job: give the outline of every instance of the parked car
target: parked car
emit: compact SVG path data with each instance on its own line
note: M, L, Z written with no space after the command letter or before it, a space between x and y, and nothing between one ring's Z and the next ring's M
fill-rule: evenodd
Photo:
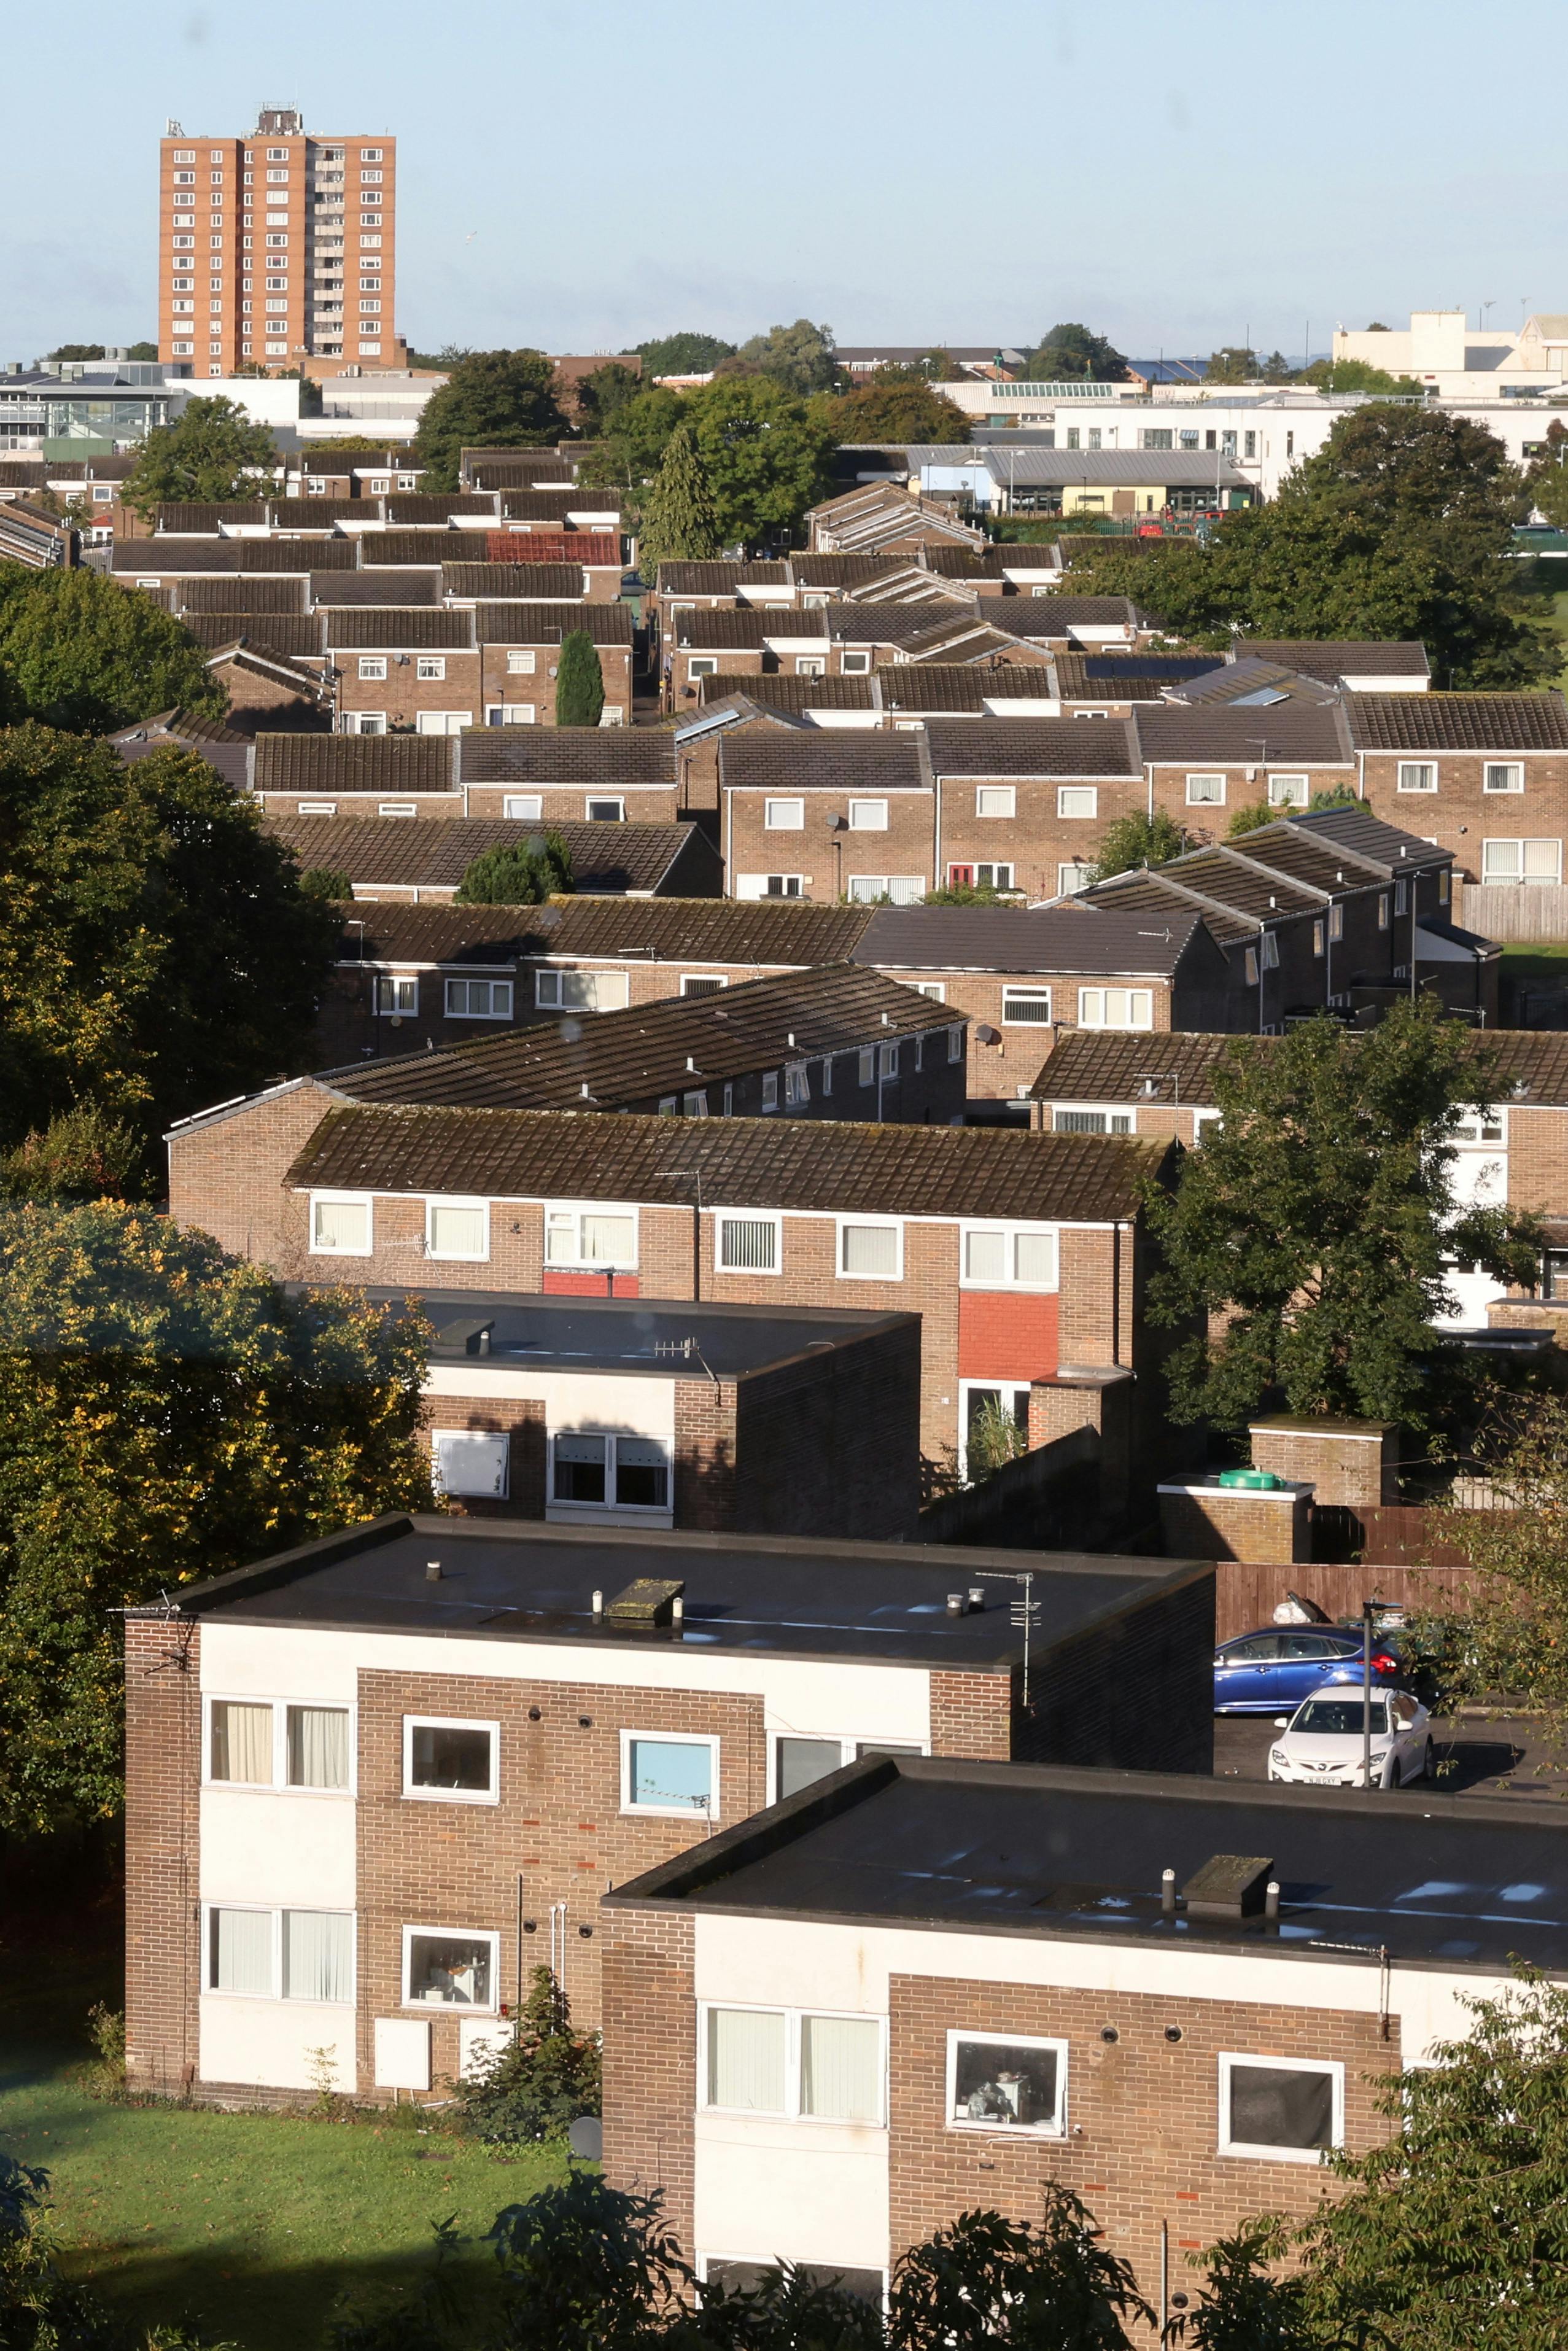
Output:
M1366 1701L1359 1692L1348 1696L1322 1691L1304 1700L1292 1715L1277 1718L1276 1727L1284 1734L1270 1749L1268 1773L1270 1781L1319 1786L1372 1787L1389 1790L1431 1775L1433 1754L1429 1713L1412 1692L1385 1689L1375 1692L1371 1700L1370 1780L1365 1751Z
M1215 1711L1224 1713L1279 1714L1326 1684L1356 1682L1362 1677L1362 1639L1359 1632L1330 1625L1263 1628L1218 1645L1215 1653ZM1388 1643L1379 1637L1373 1647L1373 1673L1378 1682L1385 1685L1399 1676L1399 1659Z

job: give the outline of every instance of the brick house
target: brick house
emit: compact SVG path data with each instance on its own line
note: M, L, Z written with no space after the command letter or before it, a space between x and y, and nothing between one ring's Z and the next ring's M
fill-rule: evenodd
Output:
M312 2052L333 2051L337 2086L370 2099L432 2090L494 2045L530 1965L553 1963L584 2025L600 2021L601 1894L869 1751L1008 1754L1016 1749L1186 1773L1209 1768L1213 1569L1169 1562L965 1550L960 1564L915 1546L396 1514L193 1587L127 1616L128 2064L135 2088L225 2103L290 2101L313 2085ZM1026 1699L1021 1635L1009 1618L1026 1566L1034 1604Z
M334 608L326 613L324 651L338 680L337 728L345 735L383 735L395 729L441 737L476 724L482 707L479 653L471 611L433 607L393 606Z
M568 633L588 634L598 656L604 694L600 727L631 726L632 717L634 627L631 607L620 601L592 601L572 609L515 601L478 604L474 616L475 637L482 649L480 706L475 720L489 727L556 724L556 678L561 643Z
M1183 2261L1262 2210L1305 2219L1324 2193L1321 2151L1375 2146L1389 2129L1375 2107L1375 2081L1469 2031L1465 1999L1501 1993L1517 1956L1552 1974L1568 1961L1558 1910L1567 1896L1561 1831L1512 1803L1458 1798L1422 1812L1373 1794L1317 1799L1301 1790L938 1758L873 1757L611 1890L601 1903L607 2179L619 2189L662 2190L664 2220L703 2275L744 2279L757 2264L787 2259L878 2299L900 2252L977 2205L1034 2219L1049 2180L1079 2192L1164 2322L1191 2283Z
M374 1083L373 1066L334 1080L303 1079L183 1123L169 1137L171 1215L288 1279L399 1287L430 1257L444 1203L468 1209L469 1280L509 1293L613 1294L922 1314L922 1452L935 1467L962 1453L970 1419L986 1405L1010 1411L1038 1442L1100 1421L1106 1388L1129 1388L1147 1471L1162 1458L1157 1343L1144 1325L1143 1190L1166 1165L1168 1145L1114 1138L805 1119L761 1118L583 1117L572 1113L359 1102L355 1091ZM835 1069L833 1092L876 1091L884 1062L879 1049L867 1079L858 1052ZM807 1072L813 1097L821 1097L821 1064Z
M692 794L674 736L666 729L562 729L538 735L527 726L504 726L465 735L456 747L455 776L463 795L465 813L478 819L507 819L527 822L620 822L672 824L692 814ZM511 691L541 689L553 696L553 677L511 679ZM549 668L542 645L539 653L540 671ZM603 607L601 611L623 614L625 607Z
M1345 700L1345 720L1354 752L1358 792L1389 823L1438 827L1433 838L1449 852L1461 882L1478 892L1466 904L1467 918L1485 929L1484 893L1495 888L1505 900L1529 885L1559 884L1563 881L1563 841L1568 832L1568 708L1559 689L1538 693L1354 694Z
M727 734L718 744L721 841L728 894L737 898L783 897L829 901L891 895L895 903L920 898L930 884L935 801L918 737L837 730L767 731Z
M1145 806L1145 784L1136 736L1130 721L1075 717L975 725L965 719L931 720L923 737L934 797L934 879L946 886L978 883L1039 899L1077 888L1106 825Z
M379 800L375 817L340 814L329 778L340 770L323 765L328 782L314 793L299 789L292 795L297 814L267 819L267 831L291 851L304 872L314 868L347 873L354 898L448 904L475 858L494 848L513 846L529 838L516 820L445 817L425 799ZM703 897L720 893L721 873L716 852L696 823L561 822L549 829L559 833L570 854L575 889L581 895ZM359 738L302 737L262 739L322 748L360 747ZM451 748L442 738L386 738L442 749ZM313 770L302 760L286 771L297 777Z

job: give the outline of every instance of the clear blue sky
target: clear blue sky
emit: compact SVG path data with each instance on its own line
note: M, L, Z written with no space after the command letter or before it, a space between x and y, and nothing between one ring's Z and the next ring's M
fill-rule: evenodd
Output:
M1517 327L1521 308L1568 309L1564 169L1552 122L1563 10L1542 0L1290 0L1290 5L1015 0L997 9L927 0L474 0L465 8L430 0L177 0L149 11L111 0L15 7L4 47L11 99L0 147L0 360L28 359L65 340L130 340L155 333L156 144L167 115L197 135L248 130L260 101L296 103L321 131L394 131L400 140L399 327L417 346L532 344L559 350L612 350L678 327L706 328L733 339L803 314L831 325L841 342L1014 340L1081 318L1137 357L1237 342L1323 350L1333 323L1403 325L1411 307L1460 307Z

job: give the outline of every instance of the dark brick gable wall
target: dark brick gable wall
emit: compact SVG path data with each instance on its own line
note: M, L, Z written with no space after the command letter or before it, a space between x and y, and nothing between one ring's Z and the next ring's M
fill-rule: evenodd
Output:
M162 2095L183 2095L194 2079L198 2060L198 1993L200 1971L198 1819L201 1728L200 1628L146 1618L125 1619L126 1710L126 2011L128 2077L131 2087Z

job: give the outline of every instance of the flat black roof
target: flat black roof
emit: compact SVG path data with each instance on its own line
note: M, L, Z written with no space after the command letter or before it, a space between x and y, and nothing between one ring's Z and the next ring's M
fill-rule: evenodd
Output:
M570 1370L666 1378L739 1378L812 1353L822 1353L901 1323L915 1327L920 1318L913 1313L682 1302L546 1293L531 1294L371 1288L366 1294L377 1302L417 1303L436 1332L429 1359L444 1364L486 1360L524 1369Z
M1149 1598L1213 1575L1208 1563L999 1550L565 1527L541 1523L398 1513L180 1591L177 1612L257 1625L410 1632L425 1637L625 1643L1008 1673L1022 1656L1022 1636L1010 1621L1021 1571L1033 1571L1032 1656L1134 1610ZM634 1633L593 1621L592 1593L612 1596L638 1577L685 1581L685 1630ZM946 1595L983 1586L984 1608L949 1616ZM426 1562L439 1559L443 1577L429 1581ZM132 1614L163 1614L160 1605Z
M1428 1811L1379 1792L1316 1794L1295 1788L1107 1771L901 1757L862 1761L618 1889L606 1901L741 1914L834 1919L1144 1945L1217 1944L1288 1958L1386 1950L1392 1961L1450 1969L1505 1970L1514 1955L1544 1970L1568 1970L1568 1839L1561 1822L1513 1802L1437 1798ZM1267 1858L1281 1886L1280 1922L1162 1916L1161 1873L1172 1867L1178 1888L1219 1854Z

